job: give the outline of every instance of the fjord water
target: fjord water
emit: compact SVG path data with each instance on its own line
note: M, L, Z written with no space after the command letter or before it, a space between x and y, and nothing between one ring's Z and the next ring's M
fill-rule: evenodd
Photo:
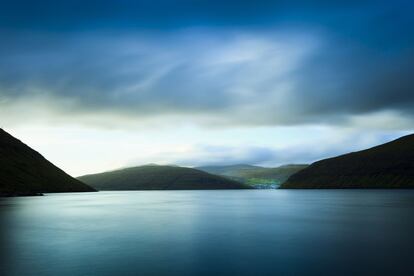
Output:
M212 191L144 191L50 194L40 197L9 198L0 200L1 236L1 251L0 275L244 275L414 275L414 265L412 259L414 252L414 190L216 190Z

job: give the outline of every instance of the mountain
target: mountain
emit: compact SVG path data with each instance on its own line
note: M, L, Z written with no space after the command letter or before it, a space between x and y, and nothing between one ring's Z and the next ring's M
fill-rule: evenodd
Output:
M33 195L41 193L56 192L87 192L95 190L78 180L70 176L44 158L43 156L0 128L0 196L27 195Z
M312 164L307 168L291 176L280 188L414 188L414 134L412 134L398 139L369 149L319 161Z
M196 167L195 169L201 170L212 174L227 176L232 177L239 177L241 172L243 171L247 171L260 169L264 168L262 167L245 164L237 164L235 165L214 166L206 166Z
M174 166L145 165L141 166L128 168L96 174L81 176L78 179L86 183L99 190L185 190L208 189L245 189L249 188L248 186L233 180L210 174L196 169Z
M286 165L274 168L268 168L264 167L241 164L237 165L219 166L212 166L198 167L197 169L205 171L210 173L219 175L227 177L231 179L236 180L257 188L277 188L282 183L287 180L289 176L305 168L308 165L295 165Z

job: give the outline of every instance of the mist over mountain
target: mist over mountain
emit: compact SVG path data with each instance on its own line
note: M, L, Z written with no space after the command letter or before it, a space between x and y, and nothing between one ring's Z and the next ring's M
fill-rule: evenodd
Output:
M240 176L242 172L251 171L259 169L261 169L264 167L250 165L246 164L236 164L234 165L227 165L219 166L221 165L213 166L204 166L196 167L196 170L197 169L208 172L209 173L221 175L238 177Z
M209 166L197 167L197 169L210 173L224 176L234 180L236 180L257 188L275 188L279 187L279 185L287 180L289 176L307 167L307 165L303 164L295 164L285 165L274 168L270 168L250 165L244 164L236 164L238 165L216 166Z

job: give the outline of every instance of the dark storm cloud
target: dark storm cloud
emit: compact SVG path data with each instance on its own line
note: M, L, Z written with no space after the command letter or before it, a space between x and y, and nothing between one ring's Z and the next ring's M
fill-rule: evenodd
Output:
M341 44L333 43L314 56L312 60L301 68L297 81L299 88L293 93L296 100L296 106L299 112L310 115L327 114L351 114L355 115L386 110L396 110L410 113L414 111L414 81L412 74L414 67L414 52L410 49L389 52L378 49L355 48L347 49L341 48Z
M369 4L369 1L334 1L313 1L309 0L285 1L267 1L233 0L219 1L197 0L143 0L139 1L119 0L82 1L78 0L66 1L38 1L15 0L11 1L3 1L3 10L0 23L3 27L14 29L40 29L66 31L107 28L112 29L140 29L145 28L168 29L182 27L202 25L217 26L232 25L261 25L288 20L300 20L304 18L313 18L328 15L333 11L341 11L348 12L350 8L357 8L362 5ZM382 4L376 0L375 5Z
M412 119L414 107L414 20L412 16L413 6L409 1L294 1L148 1L11 1L3 4L0 15L0 106L10 106L26 99L45 98L62 113L87 113L102 112L126 115L130 117L195 114L204 118L212 117L233 124L289 124L345 122L351 116L383 112L392 112Z

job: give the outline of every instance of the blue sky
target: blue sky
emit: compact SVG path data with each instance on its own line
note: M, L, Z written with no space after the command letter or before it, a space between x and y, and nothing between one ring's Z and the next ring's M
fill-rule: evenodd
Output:
M55 163L70 173L76 175L147 163L171 163L192 166L210 164L248 163L267 166L308 162L381 143L413 131L414 89L414 33L413 4L408 1L144 1L2 1L0 12L0 125L38 150Z

